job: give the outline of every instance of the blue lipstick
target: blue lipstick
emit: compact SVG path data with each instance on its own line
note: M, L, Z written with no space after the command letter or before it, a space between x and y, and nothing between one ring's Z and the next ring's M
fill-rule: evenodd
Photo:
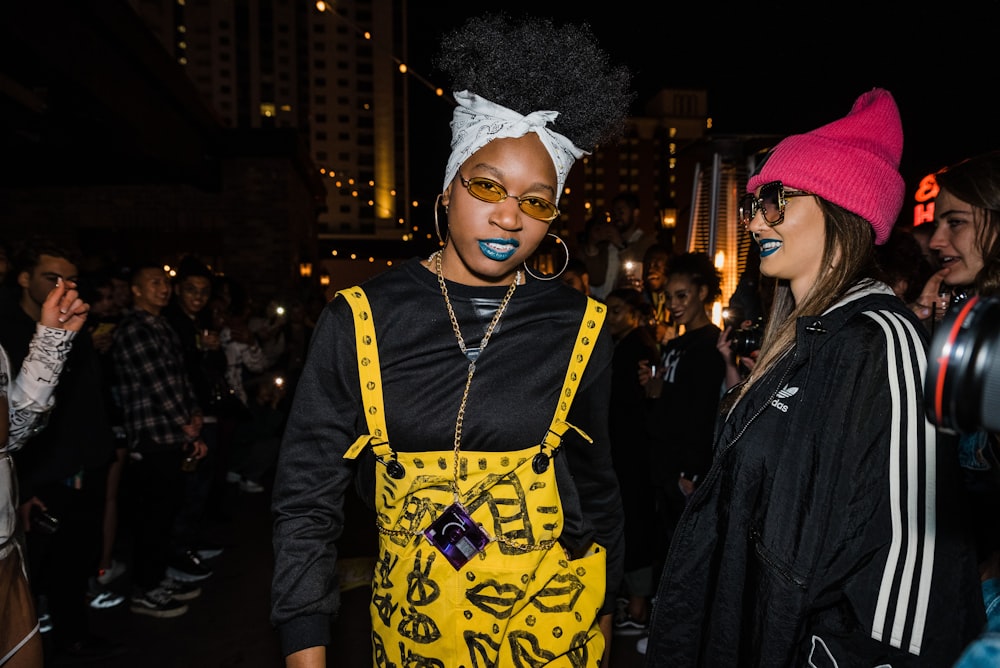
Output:
M479 241L479 247L484 256L492 260L500 262L505 261L514 255L520 245L518 241L514 239L485 239Z

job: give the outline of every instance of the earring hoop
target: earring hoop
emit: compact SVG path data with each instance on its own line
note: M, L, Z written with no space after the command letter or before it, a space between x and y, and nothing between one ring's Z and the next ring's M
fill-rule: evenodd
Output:
M525 260L524 264L523 262L525 272L534 279L542 281L547 281L554 280L560 277L567 268L570 260L570 253L568 247L560 237L554 233L549 232L547 236L554 237L556 245L562 246L566 255L563 267L555 274L551 276L544 276L533 273Z
M434 221L435 231L440 244L443 247L446 243L446 238L443 237L439 224L439 216L438 212L443 195L443 193L439 193L436 197L434 207L434 215L433 213ZM446 205L445 206L446 214L448 210Z

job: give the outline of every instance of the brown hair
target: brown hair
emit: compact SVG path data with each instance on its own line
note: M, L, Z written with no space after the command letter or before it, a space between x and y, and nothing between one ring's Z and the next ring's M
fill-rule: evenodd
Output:
M765 329L762 348L754 368L736 396L730 400L735 402L744 395L748 389L765 375L794 347L797 320L802 317L820 315L842 298L862 278L882 278L875 259L874 232L870 223L863 218L813 194L824 216L825 240L822 263L828 269L821 273L811 290L800 303L796 304L789 283L783 280L777 282L772 306Z

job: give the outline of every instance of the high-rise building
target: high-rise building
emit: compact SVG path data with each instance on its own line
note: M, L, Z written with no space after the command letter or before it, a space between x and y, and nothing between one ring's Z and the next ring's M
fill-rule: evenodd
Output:
M407 213L406 78L398 73L405 35L405 3L388 0L339 0L335 3L305 0L128 0L188 75L227 128L244 129L292 128L297 130L326 186L326 201L319 206L316 235L321 239L403 240L407 234Z

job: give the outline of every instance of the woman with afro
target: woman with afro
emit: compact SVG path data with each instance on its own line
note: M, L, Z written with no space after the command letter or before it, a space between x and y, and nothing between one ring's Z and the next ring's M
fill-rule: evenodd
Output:
M273 496L275 561L271 620L279 631L287 666L325 666L331 621L339 609L336 542L344 525L344 497L353 483L375 509L379 543L371 600L373 665L382 666L599 665L606 644L599 620L611 613L623 558L621 499L611 459L607 424L613 342L603 323L606 307L534 268L531 257L550 231L568 172L576 159L619 137L632 99L629 71L611 63L587 25L557 25L550 20L501 14L474 18L445 36L435 65L451 78L454 100L451 149L435 214L443 244L431 257L413 259L336 295L319 318L284 433Z

